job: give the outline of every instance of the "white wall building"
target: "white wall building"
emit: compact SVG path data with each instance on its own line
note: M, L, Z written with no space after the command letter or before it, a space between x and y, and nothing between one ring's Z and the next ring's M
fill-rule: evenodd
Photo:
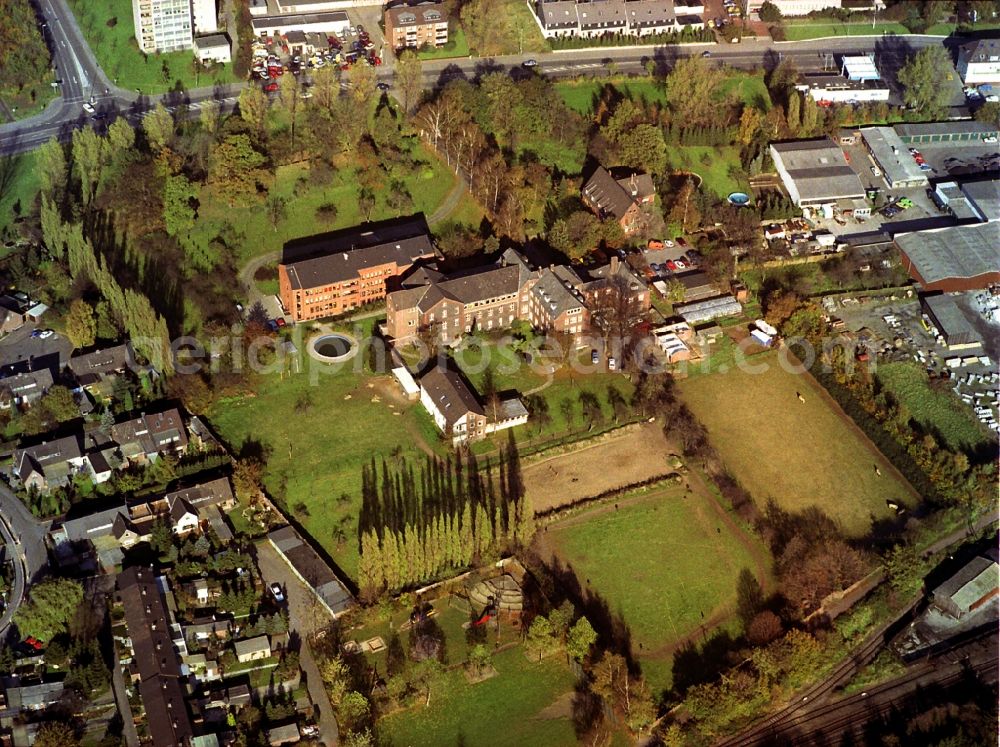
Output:
M956 67L965 85L1000 84L1000 39L978 39L963 45L959 48L958 59Z
M216 0L191 0L192 18L195 35L203 35L215 33L219 30L218 23L218 16Z
M594 0L587 2L576 2L572 0L557 0L553 2L543 2L539 0L534 9L534 16L544 37L548 38L567 37L594 38L614 33L638 36L705 28L701 14L705 11L701 0L685 0L686 4L679 4L673 0Z
M341 11L300 15L267 16L253 19L252 24L255 36L274 36L288 33L290 31L315 32L327 34L338 34L350 27L351 23L346 13Z
M783 16L799 16L806 15L812 12L825 9L842 7L842 0L770 0L781 12ZM765 0L749 0L749 12L757 13Z
M198 59L204 63L226 63L231 62L231 45L227 36L223 34L213 34L207 36L197 37L194 41L195 53Z
M192 16L190 0L132 0L134 28L135 36L140 50L147 53L167 52L191 49L193 41Z

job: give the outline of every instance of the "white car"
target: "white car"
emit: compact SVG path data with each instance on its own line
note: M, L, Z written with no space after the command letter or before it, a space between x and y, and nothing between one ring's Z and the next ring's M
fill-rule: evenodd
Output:
M529 59L522 62L522 66L529 68L536 67L539 63L534 59Z
M871 169L872 174L876 177L880 177L881 176L881 172L880 171L876 166L872 166Z
M38 335L40 339L46 339L50 338L55 334L53 330L49 329L41 331Z
M981 139L985 143L997 143L999 139L995 136L988 136Z
M81 106L86 113L91 114L95 113L95 108L90 102L86 102Z
M270 590L276 602L283 603L285 599L280 585L276 581L270 585Z

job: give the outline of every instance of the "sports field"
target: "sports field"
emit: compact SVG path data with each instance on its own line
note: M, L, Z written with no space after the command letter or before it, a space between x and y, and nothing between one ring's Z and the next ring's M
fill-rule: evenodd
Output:
M698 489L688 494L683 486L670 485L599 506L552 525L539 540L540 548L571 566L583 587L600 595L614 613L621 614L632 633L633 651L641 658L658 656L658 651L685 639L704 625L711 627L724 620L735 606L736 579L744 566L757 572L764 556L757 542L745 534Z
M679 385L684 400L709 432L710 439L727 466L762 507L770 497L787 510L796 511L816 505L839 523L849 536L866 535L873 520L891 517L886 500L913 505L918 497L875 447L810 376L791 373L780 366L777 352L755 357L754 365L766 364L766 371L754 373L736 369L727 372L689 378Z

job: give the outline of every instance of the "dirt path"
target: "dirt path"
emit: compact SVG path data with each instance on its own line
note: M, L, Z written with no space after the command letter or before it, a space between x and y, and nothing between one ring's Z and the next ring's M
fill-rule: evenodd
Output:
M467 188L465 181L460 175L455 174L455 184L452 189L446 196L444 200L432 214L427 219L428 225L432 226L445 220L456 210Z

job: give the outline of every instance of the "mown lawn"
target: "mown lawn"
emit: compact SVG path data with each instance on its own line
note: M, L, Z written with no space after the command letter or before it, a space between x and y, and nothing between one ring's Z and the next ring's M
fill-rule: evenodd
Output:
M655 79L647 77L632 78L622 77L598 80L560 81L553 85L562 97L568 107L584 115L590 115L594 110L594 106L601 91L606 86L610 85L623 95L636 101L643 101L647 103L666 103L666 96L663 84Z
M452 58L469 56L469 48L464 31L459 23L454 19L449 23L448 36L449 41L444 47L427 49L418 51L418 57L423 60Z
M378 722L379 734L388 744L400 747L423 745L497 745L550 747L575 744L576 740L568 706L546 709L573 692L574 678L561 655L552 655L540 662L528 660L519 646L496 654L493 663L498 675L476 684L470 684L461 668L449 671L432 693L430 707L424 707L422 700L409 709L391 714Z
M209 86L218 83L231 83L237 80L230 64L215 66L208 72L196 73L192 62L194 58L191 51L146 55L139 50L134 37L132 6L130 0L69 0L70 7L75 15L86 40L109 78L123 88L140 90L144 94L162 93L175 88L179 84L186 89Z
M941 391L932 388L927 375L921 367L914 363L900 362L880 365L876 374L878 379L909 411L912 417L927 430L940 434L948 448L954 450L973 451L992 440L990 431L974 416L969 407L949 389Z
M438 448L438 437L431 419L419 405L404 400L395 381L389 376L374 376L357 369L360 356L338 369L317 364L305 355L305 342L295 344L303 351L302 373L264 376L254 396L220 401L209 415L210 423L237 454L247 444L258 442L265 459L265 486L270 494L282 501L349 577L355 577L358 557L356 536L362 465L373 459L423 458L421 447ZM337 528L342 527L344 534L338 542ZM370 321L365 325L357 335L370 328ZM304 503L306 513L296 507Z
M679 383L682 398L708 430L710 440L724 462L762 508L770 497L786 510L799 511L814 505L836 520L849 536L865 536L873 521L894 515L886 505L887 500L913 505L915 499L910 487L895 477L886 460L810 377L789 372L780 366L777 352L753 356L749 364L717 374L691 377ZM801 393L806 401L800 403L796 394Z
M39 188L38 176L34 167L36 155L32 152L0 158L0 231L12 226L19 211L22 215L28 213Z
M745 104L766 111L771 108L770 97L765 84L763 73L752 73L733 70L729 72L728 76L720 88L720 95L726 97L733 91L739 100Z
M13 113L15 120L20 120L34 115L44 110L47 105L60 94L58 88L51 85L55 80L55 75L49 69L42 78L20 89L12 88L0 88L0 98Z
M668 150L668 164L671 169L682 171L692 171L700 176L706 189L721 197L725 197L735 191L749 192L749 183L740 166L738 149L734 146L713 147L709 146L683 146L669 145Z
M883 34L910 34L909 30L903 24L890 22L877 22L873 28L871 22L852 22L848 23L833 21L817 22L810 20L796 21L785 21L786 37L789 41L841 36L879 36Z

